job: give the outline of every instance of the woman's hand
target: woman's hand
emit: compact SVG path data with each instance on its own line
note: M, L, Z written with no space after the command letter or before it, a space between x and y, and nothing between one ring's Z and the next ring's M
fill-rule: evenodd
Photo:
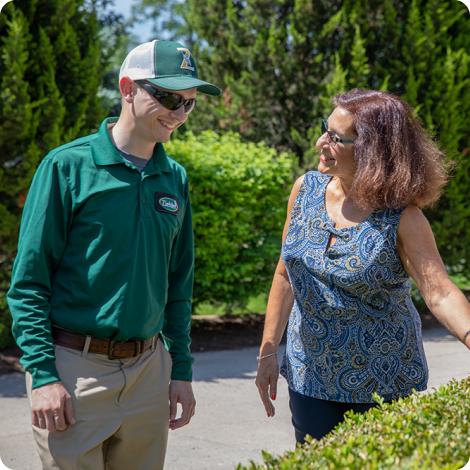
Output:
M256 382L257 387L268 417L272 417L275 413L275 408L271 400L275 400L277 392L277 383L279 375L279 369L277 355L275 354L269 357L259 358Z

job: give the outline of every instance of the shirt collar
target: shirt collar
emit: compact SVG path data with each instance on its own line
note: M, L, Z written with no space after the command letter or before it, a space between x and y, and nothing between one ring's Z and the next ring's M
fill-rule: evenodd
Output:
M98 165L103 165L124 164L123 158L111 139L108 128L109 124L116 122L119 119L116 117L111 117L103 120L97 133L96 138L91 141L91 149L94 162ZM149 174L160 174L163 172L171 172L171 169L168 157L161 143L156 143L153 154L151 158L144 169L144 173Z

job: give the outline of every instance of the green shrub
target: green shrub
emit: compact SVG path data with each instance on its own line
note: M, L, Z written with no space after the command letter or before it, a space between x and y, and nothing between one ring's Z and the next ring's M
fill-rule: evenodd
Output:
M195 234L196 254L196 273L194 293L195 304L206 301L224 303L229 311L235 305L244 305L249 297L268 290L280 251L282 229L286 214L287 201L293 177L293 166L294 158L285 153L279 153L263 144L243 143L237 134L231 133L220 136L213 132L207 131L196 136L189 132L182 137L166 144L167 151L179 162L185 166L189 175Z
M253 463L246 467L239 465L237 469L277 469L281 470L310 469L346 469L375 470L390 469L443 470L460 469L466 464L470 456L470 376L460 382L453 381L430 394L415 394L390 404L381 403L380 407L371 410L364 414L348 413L344 422L322 440L313 442L279 457L275 457L264 451L264 464L258 465Z
M100 82L104 80L107 63L101 46L107 44L107 49L112 47L114 39L110 33L104 41L101 37L98 13L95 7L97 2L74 1L42 0L25 0L6 4L0 16L0 149L0 287L0 348L13 344L13 339L10 333L11 318L5 303L5 295L9 285L11 263L15 255L19 222L24 201L32 176L42 156L58 145L90 132L96 128L106 111L99 96Z

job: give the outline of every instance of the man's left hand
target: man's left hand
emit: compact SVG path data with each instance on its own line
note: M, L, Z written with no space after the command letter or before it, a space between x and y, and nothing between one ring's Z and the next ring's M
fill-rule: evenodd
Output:
M192 383L188 381L172 380L170 383L170 415L169 428L174 430L184 426L189 423L195 412L195 407L196 403L192 388ZM177 411L177 404L180 403L182 407L182 413L180 417L176 419Z

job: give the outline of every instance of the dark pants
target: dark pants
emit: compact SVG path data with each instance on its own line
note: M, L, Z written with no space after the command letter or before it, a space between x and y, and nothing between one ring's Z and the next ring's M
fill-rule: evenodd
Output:
M297 442L303 444L305 441L305 436L308 434L314 438L319 439L323 437L328 433L339 423L343 421L345 413L350 410L357 412L365 412L371 408L377 406L376 403L349 403L337 402L313 398L297 393L289 388L290 404L290 408L292 415L292 423L294 427Z

